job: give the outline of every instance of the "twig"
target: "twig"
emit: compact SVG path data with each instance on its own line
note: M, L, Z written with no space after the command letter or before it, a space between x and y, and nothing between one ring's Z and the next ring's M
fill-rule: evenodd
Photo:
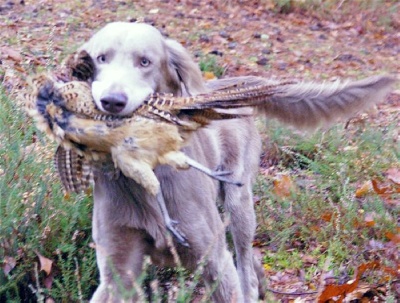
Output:
M336 10L337 12L339 10L346 0L342 0L337 7Z
M80 303L81 302L83 302L83 297L82 293L81 282L79 270L79 266L78 261L76 257L74 257L75 265L76 266L75 270L75 274L77 281L78 295Z
M42 303L44 303L45 297L42 293L42 290L40 286L39 279L38 263L36 262L35 261L34 273L35 271L36 286L36 290L35 287L31 284L28 285L28 286L36 297L37 298L37 302Z
M273 293L282 295L295 296L310 295L314 295L318 293L318 291L304 292L285 292L273 289L267 287L266 290Z

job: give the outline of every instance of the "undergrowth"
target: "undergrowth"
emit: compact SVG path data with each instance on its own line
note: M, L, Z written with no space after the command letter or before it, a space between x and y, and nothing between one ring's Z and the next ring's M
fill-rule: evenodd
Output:
M396 127L394 123L388 127L372 126L361 127L353 126L348 130L337 127L305 137L272 122L261 131L270 137L270 143L275 150L265 147L276 172L290 175L296 185L291 197L282 198L274 194L273 178L269 175L260 174L254 187L257 203L258 238L263 246L265 268L272 271L305 270L305 278L310 281L327 266L338 275L344 274L350 275L354 264L360 264L372 256L366 247L370 240L386 242L386 232L395 230L399 209L388 206L382 198L376 195L355 199L355 190L362 182L375 178L382 178L385 171L400 160L400 148L395 140ZM55 147L49 148L46 138L37 132L13 99L9 98L0 86L0 267L0 302L39 302L51 297L55 302L85 302L90 298L98 283L98 275L95 259L95 252L91 245L91 229L92 197L74 196L66 200L52 168L52 155ZM307 0L303 1L273 0L278 10L287 13L296 9L305 10L335 19L350 14L356 6L365 9L367 14L374 9L389 12L373 22L386 28L395 28L394 17L398 15L399 5L396 1L371 1ZM201 270L190 276L180 269L159 269L149 266L146 275L142 277L145 293L157 300L166 301L170 299L171 287L179 286L180 290L174 293L173 302L187 302L194 297L200 278ZM224 73L224 68L219 65L217 56L205 55L200 58L200 68L219 77ZM47 275L39 255L52 261L51 273ZM365 214L374 214L374 226L367 226L364 221ZM19 43L16 35L6 44L13 45ZM76 24L65 35L70 35L79 30ZM61 48L71 52L71 46L66 42ZM74 18L69 23L77 23Z
M398 30L400 24L398 20L398 16L400 12L400 3L396 0L352 0L350 1L342 0L271 0L275 11L279 13L287 14L296 10L299 10L307 14L312 14L326 19L330 19L336 22L353 22L347 17L354 16L354 12L363 12L363 18L361 20L365 27L372 27L376 30L383 28L386 30ZM264 4L270 3L270 0L266 0Z
M0 253L3 269L0 273L0 302L35 302L49 294L58 302L79 302L90 295L97 283L97 273L94 250L88 246L91 239L91 216L92 204L90 198L77 197L69 200L65 199L55 178L51 163L51 155L53 151L46 147L46 140L35 131L20 108L1 90L0 95L0 213ZM53 261L50 276L43 272L39 254Z
M278 151L274 150L272 156L276 158L274 165L270 166L271 174L260 174L255 185L255 194L258 198L257 208L258 224L258 234L265 248L264 261L266 268L275 271L293 269L304 270L309 278L322 270L329 259L329 268L337 272L347 267L351 270L352 266L366 262L371 255L367 248L371 240L382 242L387 242L387 233L395 233L399 208L385 203L385 200L377 195L356 198L355 194L358 186L367 180L382 178L385 171L399 163L400 149L395 139L396 129L394 123L388 127L370 126L365 127L353 126L346 130L341 125L326 131L306 136L298 134L281 126L277 126L275 122L269 122L265 128L270 140L265 148L278 147ZM286 198L276 194L272 176L281 174L289 175L294 184L292 194ZM373 223L367 224L364 217L368 214L373 214Z

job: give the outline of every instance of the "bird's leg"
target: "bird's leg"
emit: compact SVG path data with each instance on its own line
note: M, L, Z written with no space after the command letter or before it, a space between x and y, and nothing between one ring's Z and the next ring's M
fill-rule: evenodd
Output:
M161 212L163 216L166 227L170 233L174 236L179 243L184 246L189 247L189 243L187 241L186 237L175 228L175 227L178 223L178 222L172 219L169 215L161 189L157 194L156 196L157 202L159 205Z
M228 179L224 177L233 173L230 171L218 171L212 170L206 167L194 160L188 157L187 157L186 161L188 165L200 171L217 180L231 184L238 186L242 186L243 185L241 182L229 180L230 179Z

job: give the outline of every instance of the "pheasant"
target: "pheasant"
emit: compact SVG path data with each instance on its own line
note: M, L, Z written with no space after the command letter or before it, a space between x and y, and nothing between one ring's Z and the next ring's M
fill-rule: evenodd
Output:
M143 186L150 194L156 195L159 190L159 183L152 170L159 164L167 164L179 169L186 169L190 166L200 170L218 180L240 185L225 178L229 172L218 172L212 171L186 156L181 150L191 133L201 127L205 126L212 120L237 118L245 116L218 112L213 108L232 108L255 105L262 99L273 93L277 94L277 88L272 86L257 86L253 88L238 88L190 97L174 97L170 94L152 94L131 116L123 117L105 114L97 109L92 98L90 87L86 82L71 81L56 88L56 83L46 75L39 75L31 80L32 93L25 95L28 113L37 120L38 127L52 137L66 149L75 151L84 158L75 163L75 171L86 161L98 161L105 160L110 153L116 167L120 169L123 174L133 179ZM79 191L86 188L89 173L83 173L85 183L80 183L79 179L72 176L67 176L68 170L60 168L61 158L68 154L64 150L61 155L56 156L58 171L64 175L60 177L66 190ZM71 159L80 159L79 157L69 154L68 166L72 164Z

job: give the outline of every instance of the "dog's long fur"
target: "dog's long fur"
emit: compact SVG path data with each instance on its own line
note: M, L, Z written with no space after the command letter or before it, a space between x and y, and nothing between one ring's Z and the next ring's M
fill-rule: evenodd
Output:
M195 133L184 151L189 156L211 169L221 168L233 172L232 179L243 182L242 188L229 184L222 184L192 169L184 171L175 171L169 167L161 166L155 169L171 217L179 222L179 228L187 238L191 248L176 245L182 265L192 271L204 260L203 278L208 286L216 286L211 298L216 302L256 302L259 296L259 288L263 280L261 264L255 260L252 250L252 242L256 226L252 195L252 183L257 172L261 146L259 137L252 117L212 123L210 126ZM201 93L243 80L255 84L269 80L253 77L228 79L209 82L205 85L198 67L179 43L163 37L155 28L145 24L120 22L107 25L82 46L95 61L96 69L92 87L93 96L98 107L104 111L101 100L110 96L125 96L128 103L119 114L128 114L138 107L147 95L154 92L170 92L177 95ZM99 168L95 177L93 231L101 283L90 302L122 302L121 286L132 289L135 279L141 275L144 256L149 254L155 264L174 266L173 257L167 245L163 219L155 199L149 195L134 181L123 176L115 179L103 168ZM334 122L336 118L349 116L371 104L381 100L388 92L394 79L382 76L351 83L319 84L306 83L289 85L283 94L272 98L254 111L259 114L280 119L297 127L312 128ZM228 218L236 253L236 267L224 237L226 228L216 206L217 199L223 204ZM129 302L139 299L134 295L123 299Z

